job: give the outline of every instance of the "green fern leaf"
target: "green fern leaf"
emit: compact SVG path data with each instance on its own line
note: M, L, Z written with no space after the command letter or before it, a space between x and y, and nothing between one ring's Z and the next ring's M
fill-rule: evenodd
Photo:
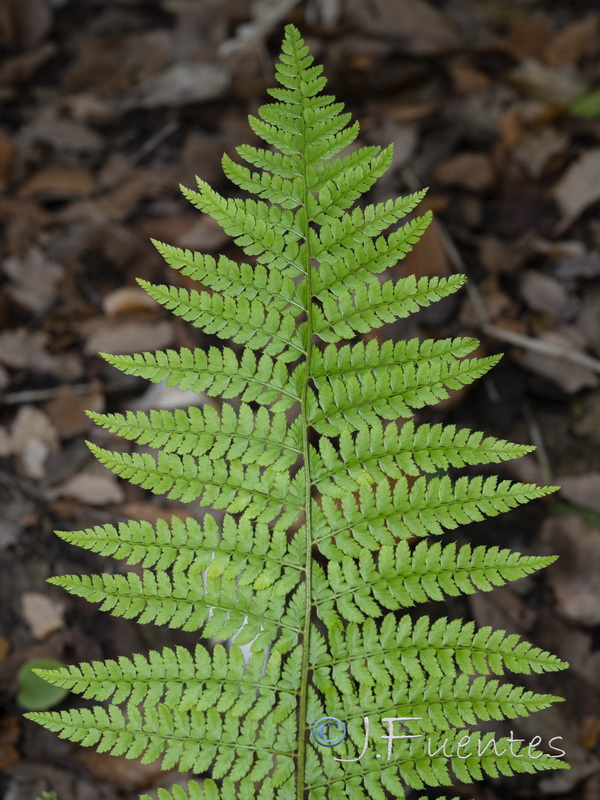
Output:
M439 472L506 461L532 449L451 425L413 423L413 413L484 376L499 357L469 357L479 345L473 338L397 342L355 339L461 289L465 277L378 279L416 245L431 215L414 216L424 192L367 206L354 204L392 164L392 148L362 147L343 153L357 138L358 128L331 95L322 94L326 81L294 26L287 26L276 74L279 85L249 124L269 147L238 146L244 165L224 155L224 174L249 197L225 198L202 181L182 193L199 211L211 215L249 258L243 263L153 242L175 274L174 284L139 283L163 307L222 342L223 346L104 357L125 374L199 393L198 407L89 415L99 426L132 444L125 453L89 445L97 459L121 478L162 496L191 504L188 515L150 523L128 521L57 533L67 542L131 566L99 575L63 575L49 581L115 615L193 632L203 639L191 652L181 646L39 672L39 676L96 704L26 715L62 737L97 750L196 773L200 780L158 791L158 800L405 800L408 787L417 790L566 766L549 754L464 727L533 714L561 699L524 689L510 675L550 672L566 668L560 659L507 632L456 620L398 613L419 603L493 589L547 566L554 558L434 539L467 524L500 514L555 490L487 475L453 476ZM197 288L177 286L177 273L197 282ZM337 742L326 734L329 726L345 731ZM391 726L400 720L408 736L396 736Z

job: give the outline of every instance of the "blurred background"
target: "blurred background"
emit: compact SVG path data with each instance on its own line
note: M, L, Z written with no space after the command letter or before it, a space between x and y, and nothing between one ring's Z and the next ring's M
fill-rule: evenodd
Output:
M195 638L115 619L44 584L49 575L119 569L113 563L61 543L52 530L81 528L126 518L152 520L196 512L122 482L93 461L85 438L119 449L126 445L94 427L83 411L170 408L207 400L118 374L96 355L206 344L206 337L162 311L136 286L135 277L172 282L182 278L169 273L148 237L196 250L240 256L215 223L194 211L178 193L179 181L192 187L195 173L226 194L232 191L220 168L220 155L254 139L246 119L266 97L285 23L298 24L336 93L361 124L360 144L396 144L393 167L367 198L372 203L427 185L431 188L423 207L435 210L435 221L416 251L389 274L445 275L464 270L471 279L467 290L381 332L389 337L474 335L482 341L479 354L506 353L500 365L485 379L420 415L419 420L452 422L539 447L536 453L504 468L504 477L562 485L559 495L455 534L458 541L505 545L525 553L558 553L563 557L543 574L473 598L436 605L432 613L466 617L515 632L571 661L571 672L529 679L527 686L567 697L557 709L511 726L522 737L562 736L572 770L531 778L491 780L459 795L485 800L552 797L558 800L600 799L600 18L597 0L149 0L0 0L0 29L0 441L0 795L7 800L33 800L41 790L55 790L61 800L118 800L171 784L177 778L150 767L76 747L22 719L17 672L33 658L57 658L68 663L129 653Z

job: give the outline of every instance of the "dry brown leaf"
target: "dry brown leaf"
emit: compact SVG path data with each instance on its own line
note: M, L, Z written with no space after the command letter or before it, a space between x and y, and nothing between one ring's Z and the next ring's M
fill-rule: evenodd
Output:
M55 397L46 405L45 410L61 437L67 439L85 433L92 424L85 411L103 412L104 408L104 397L100 385L94 386L86 392L79 392L67 385L58 387Z
M509 24L506 41L511 51L518 59L527 58L541 59L551 39L552 29L548 20L528 14L516 16Z
M593 651L593 639L588 632L579 627L565 621L554 613L548 612L542 614L535 630L535 641L538 646L555 654L560 658L568 662L573 673L594 685L600 670L600 651Z
M209 135L195 130L187 133L180 155L181 171L181 182L187 181L191 175L201 175L209 184L214 185L222 179L221 158L225 145L225 140L222 136Z
M114 354L131 354L141 351L155 350L167 347L173 343L175 332L172 322L164 321L152 323L132 322L126 322L118 323L113 320L102 320L86 340L84 350L87 355L95 355L102 352Z
M101 149L104 144L103 138L81 121L61 116L54 104L37 111L35 116L30 123L22 127L19 133L19 143L21 148L29 148L39 143L47 144L62 152L93 153Z
M98 472L94 470L88 470L80 473L51 492L52 497L70 497L86 505L99 506L122 502L124 498L123 490L115 477L111 474Z
M490 86L490 78L484 73L477 69L471 64L467 62L459 61L447 66L448 70L452 79L454 91L458 93L467 93L476 91L486 89Z
M64 607L62 603L44 594L33 592L26 592L21 595L21 612L24 619L32 633L37 639L43 639L64 626Z
M101 36L84 39L76 60L65 72L62 81L63 88L69 92L80 91L89 93L91 88L95 95L107 96L127 90L161 70L170 62L172 42L170 31L155 29L138 33Z
M96 197L88 209L84 209L81 215L84 219L90 219L97 222L99 217L111 221L122 222L136 210L143 199L156 196L167 186L171 183L168 170L164 166L160 171L151 169L135 168L122 172L117 166L110 175L110 169L105 169L100 179L100 183L109 187ZM78 218L76 206L72 212L74 220Z
M577 330L589 348L598 355L600 355L600 291L592 289L586 291L579 305L577 317L574 324Z
M491 235L483 237L480 242L479 258L484 267L491 273L506 273L513 272L519 268L523 263L526 257L528 251L528 247L526 243L522 242L505 241Z
M515 313L515 304L511 297L501 290L497 274L492 274L483 280L478 286L479 293L487 312L488 319L495 322L505 318L509 318ZM460 310L459 319L462 326L475 327L479 324L479 315L468 295Z
M349 0L347 11L350 20L364 33L380 36L386 39L392 37L401 41L404 50L417 55L427 55L440 54L460 48L462 43L459 36L445 16L432 5L424 0L404 0L400 3L395 0L374 0L370 3L366 3L362 0Z
M43 168L28 179L20 188L18 196L24 198L38 197L48 199L62 199L81 196L89 193L95 187L95 182L90 173L83 169L68 165L52 165Z
M148 410L152 408L167 409L185 408L191 405L200 405L209 404L219 409L219 402L202 393L191 391L193 390L182 390L175 387L167 386L165 382L159 382L148 387L148 389L131 404L130 408L136 410Z
M588 750L595 750L600 740L600 716L595 714L593 715L589 715L580 720L580 742L581 746Z
M141 311L156 311L159 307L158 303L145 291L140 286L125 286L111 292L103 298L102 304L105 314L110 317L115 317L121 315L126 315Z
M520 598L517 594L507 587L498 587L491 592L479 593L470 597L469 601L473 614L478 626L489 626L506 630L511 633L523 634L531 629L537 617L537 613Z
M11 48L28 49L37 45L49 34L53 20L52 5L46 0L3 0L0 9L0 29L2 36Z
M11 648L9 639L5 636L0 634L0 661L4 661L7 657L10 652Z
M597 447L600 446L600 392L597 391L589 393L583 398L579 407L577 417L573 423L573 429L577 436L590 441L594 443Z
M600 277L600 255L596 252L586 252L584 247L583 252L576 255L560 257L554 267L553 272L557 279L567 281L581 279L590 279Z
M0 187L10 176L17 148L15 142L5 131L0 129Z
M221 96L226 92L230 82L230 74L222 67L210 62L179 62L133 88L123 100L123 107L127 109L169 107L206 102Z
M6 276L10 278L12 284L6 289L10 296L20 305L34 312L41 312L54 301L57 286L65 274L61 266L48 259L39 247L32 246L24 258L8 257L3 264L3 270Z
M42 331L31 332L24 328L0 332L0 362L12 368L30 370L35 373L49 374L59 376L64 380L79 378L83 369L78 355L74 353L62 353L52 354L48 352L48 335Z
M559 481L561 495L569 501L580 507L600 513L600 472L590 472L585 474L577 476L564 476Z
M539 463L535 455L527 454L506 464L506 470L510 477L520 482L527 483L544 483L544 478Z
M154 784L158 777L164 775L160 768L160 761L152 764L142 764L139 759L129 759L124 756L114 756L104 753L98 753L88 747L74 754L73 759L84 766L89 773L96 779L102 781L109 781L117 786L121 790L129 792L138 792L145 789Z
M581 19L577 19L564 26L562 26L545 48L544 57L547 62L552 65L567 65L577 63L585 54L597 52L598 48L598 38L600 17L596 14L592 14Z
M17 762L20 758L18 750L16 749L20 736L20 725L17 717L2 717L0 720L0 773Z
M528 131L520 137L512 149L512 156L533 179L540 179L546 167L554 157L563 153L567 150L569 142L567 135L544 123L543 127Z
M568 394L574 394L585 388L596 387L600 381L597 374L592 370L559 357L549 356L528 350L515 353L515 359L525 368L547 379L558 386ZM559 351L566 348L578 352L584 353L584 344L579 334L571 327L565 327L560 329L540 332L538 338L556 347Z
M447 276L451 274L451 269L443 239L442 231L436 219L434 218L421 238L418 247L409 252L400 264L403 274L412 274L418 277ZM425 211L427 207L423 203L424 207L419 206L419 213Z
M31 520L35 513L35 502L23 492L19 485L6 478L0 484L0 507L3 511L0 515L0 550L17 542L21 536L24 528Z
M434 173L436 179L445 185L453 185L476 192L481 193L488 191L495 183L495 174L491 160L488 156L482 153L470 152L463 152L449 158L437 166Z
M553 196L563 215L562 227L564 228L573 221L590 206L600 200L600 148L592 148L583 153L566 171L553 189Z
M563 321L568 317L573 310L574 304L564 286L550 276L532 270L528 270L523 273L520 283L520 294L529 307L535 311L546 314L555 319Z
M18 471L30 478L41 479L45 477L45 463L52 452L56 452L59 448L58 433L51 420L43 411L32 406L23 406L18 412L10 428L10 444L12 452L16 454Z
M547 519L542 527L541 538L549 553L558 555L559 559L546 570L546 577L555 597L558 611L564 618L583 625L590 626L600 624L600 532L585 523L578 514L566 514ZM595 490L598 495L598 483ZM597 478L600 482L600 474Z
M211 251L218 250L229 240L229 236L217 222L207 215L203 215L203 217L197 221L183 233L176 238L175 244L183 248L203 251Z
M561 106L569 104L583 93L587 89L587 84L577 72L569 66L553 67L534 59L528 59L523 61L508 74L510 82L519 89L535 99L545 103Z

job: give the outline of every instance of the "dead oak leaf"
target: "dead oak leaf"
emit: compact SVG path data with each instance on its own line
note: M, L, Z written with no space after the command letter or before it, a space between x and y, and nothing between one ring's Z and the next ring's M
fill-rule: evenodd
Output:
M564 498L578 506L595 512L600 513L600 472L591 472L577 476L565 476L559 480L561 494Z
M592 148L586 152L568 168L554 188L552 194L563 215L561 229L565 228L590 206L600 200L600 148Z
M546 573L548 582L555 597L558 611L565 619L587 626L600 625L600 532L585 523L579 515L569 514L547 519L542 528L541 539L550 552L559 556L558 560L548 568Z
M41 169L29 178L21 187L18 193L18 197L27 198L38 197L48 199L62 199L82 196L91 192L95 185L94 179L89 172L83 169L69 165L51 165Z
M21 613L33 635L38 639L44 639L50 634L63 627L64 621L64 608L63 604L48 596L37 592L24 592L21 597Z

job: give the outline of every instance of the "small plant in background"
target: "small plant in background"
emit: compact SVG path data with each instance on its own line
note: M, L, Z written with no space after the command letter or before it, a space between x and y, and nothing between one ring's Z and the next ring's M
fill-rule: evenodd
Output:
M332 96L322 94L326 82L294 26L287 26L272 104L264 105L249 125L272 149L242 145L236 151L251 169L223 156L223 167L230 180L259 199L225 199L199 179L197 191L182 189L194 206L213 217L252 260L242 264L155 243L169 265L200 284L197 290L140 282L152 298L200 329L236 345L105 357L121 371L225 400L220 412L211 407L92 415L106 430L158 450L158 454L114 452L90 445L100 461L121 477L168 498L210 506L225 516L111 524L58 535L70 543L141 566L141 572L52 578L52 582L116 615L192 631L223 643L162 649L149 654L38 671L47 681L99 704L58 712L29 713L29 717L64 737L99 750L207 775L202 781L158 792L161 800L248 798L287 800L379 800L405 797L405 787L447 786L455 775L462 781L561 767L565 764L529 745L468 729L479 721L510 719L547 707L560 698L524 690L503 676L563 669L564 662L513 635L458 620L411 617L404 611L418 603L493 588L544 567L554 558L521 555L498 547L459 546L433 538L554 491L490 476L451 478L444 470L517 458L531 449L450 425L414 424L412 414L487 373L498 357L465 359L479 344L471 338L398 342L360 341L360 336L458 291L465 277L378 279L414 246L430 221L427 214L383 233L417 208L424 192L362 208L352 206L391 165L392 148L362 147L347 153L359 131Z
M38 670L43 670L45 675L51 670L60 669L66 667L63 662L50 658L41 658L28 661L20 668L17 674L18 693L16 699L18 704L23 708L29 711L47 710L59 704L68 696L69 690L61 686L53 685L36 674Z

